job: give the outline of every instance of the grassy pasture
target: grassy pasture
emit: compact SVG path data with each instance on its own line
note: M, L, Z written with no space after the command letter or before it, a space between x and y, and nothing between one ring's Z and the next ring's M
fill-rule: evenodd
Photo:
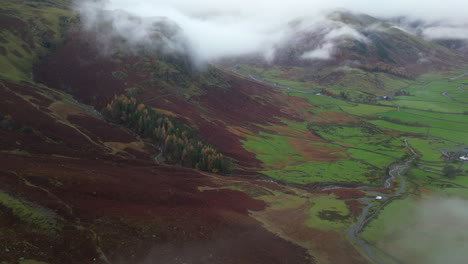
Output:
M313 228L321 229L325 230L344 231L348 228L351 220L350 213L344 201L335 199L337 198L332 195L327 196L319 197L312 199L313 205L309 208L308 212L309 218L307 221L307 225Z
M459 132L468 131L468 123L464 123L456 121L451 121L416 115L414 115L407 113L395 111L392 111L385 113L377 115L385 120L394 120L397 122L401 122L405 124L417 126L422 127L428 127L439 128L448 130L459 131ZM468 120L468 117L465 118Z
M421 155L421 160L424 161L434 162L438 162L442 161L440 158L442 153L438 150L440 149L445 150L452 145L450 143L443 140L433 139L414 139L410 141L409 142L409 143L413 149Z
M467 133L459 131L452 131L439 128L431 128L412 126L397 124L386 121L380 120L375 120L377 121L372 121L372 123L381 127L397 130L399 131L430 136L446 139L457 143L468 144L468 138Z
M394 107L384 106L375 105L359 104L355 104L357 105L349 106L342 106L341 109L347 113L349 114L358 116L363 117L372 117L376 115L377 114L379 114L394 110L395 109Z
M449 113L460 114L464 112L464 107L458 104L452 103L454 102L435 101L413 100L398 100L393 102L394 104L403 108L415 109L418 110L431 111L445 113Z
M376 153L359 149L353 149L351 148L347 150L351 157L357 160L361 160L378 168L384 169L396 160L395 158L385 155L378 153Z
M467 115L459 114L438 113L434 112L417 110L409 109L401 109L401 113L406 113L414 116L430 118L435 119L440 119L444 120L448 122L455 122L468 124Z
M278 181L302 184L306 184L314 182L342 182L365 183L372 183L378 180L377 177L383 175L374 175L375 172L372 166L368 165L352 160L342 160L344 161L328 162L307 162L295 165L286 166L280 170L267 170L261 172Z
M248 136L248 140L243 141L244 148L252 152L256 153L257 158L263 162L265 167L270 167L279 164L289 163L294 162L299 162L303 161L303 157L301 157L291 146L288 137L260 132L259 136Z

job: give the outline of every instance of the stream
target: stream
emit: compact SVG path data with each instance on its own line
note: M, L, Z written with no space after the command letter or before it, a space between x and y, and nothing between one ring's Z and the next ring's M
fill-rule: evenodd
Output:
M406 138L404 141L405 145L410 151L412 155L402 162L404 163L391 165L388 175L390 176L384 181L384 187L389 189L392 185L392 182L398 179L401 182L400 187L396 192L390 195L386 194L381 194L370 189L365 189L370 193L374 195L380 195L384 198L382 200L396 199L401 196L404 192L406 187L406 180L401 174L407 169L411 162L419 156L409 144L408 141L415 138ZM385 264L382 260L377 257L367 244L360 239L358 235L365 223L369 222L373 218L378 215L378 211L384 206L380 206L371 216L368 216L369 211L372 207L380 205L373 203L376 199L368 198L360 198L359 201L365 204L367 204L362 210L361 216L357 222L352 228L347 231L347 234L367 255L370 258L376 263Z
M384 188L390 188L396 180L400 180L400 185L397 191L392 194L385 194L375 191L382 187L374 187L363 185L354 188L366 191L372 195L381 196L383 203L375 203L376 199L365 197L357 200L366 205L362 210L361 216L354 226L351 227L346 233L355 244L364 251L367 256L376 263L381 264L387 264L383 260L379 258L365 241L359 237L358 233L361 231L365 224L376 217L382 208L393 200L397 199L404 195L407 184L406 180L402 175L412 162L419 156L409 144L409 141L416 138L404 138L404 144L411 154L409 157L397 164L393 164L389 167L388 176L383 183ZM301 93L314 94L318 94L315 92L303 91L276 83L267 81L264 80L251 74L245 75L238 72L235 65L227 70L262 83L276 87ZM349 189L349 186L343 186L334 184L317 188L321 190L338 189ZM447 80L450 81L460 78L468 74L468 72L456 76ZM440 94L445 97L454 100L446 94L449 91ZM369 211L374 207L378 207L370 216ZM459 91L464 91L463 87L468 85L464 85L457 87ZM393 259L397 262L400 262L396 259Z

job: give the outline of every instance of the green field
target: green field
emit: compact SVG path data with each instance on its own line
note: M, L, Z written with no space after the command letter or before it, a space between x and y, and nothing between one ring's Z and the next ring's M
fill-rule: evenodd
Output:
M244 148L252 152L256 153L257 158L261 160L266 167L273 166L277 164L287 163L294 162L301 162L305 159L297 153L291 146L288 137L284 136L271 134L267 134L263 132L259 132L259 136L249 136L247 141L243 141Z
M352 158L359 160L361 160L369 164L378 168L384 169L396 160L395 158L388 155L377 153L372 152L365 150L357 149L353 149L349 148L347 152L350 154Z
M397 199L388 205L382 210L377 218L366 226L364 230L361 234L363 238L374 243L380 241L406 227L414 224L416 219L410 216L414 214L415 209L417 206L415 199L408 198L404 200Z
M415 100L401 100L393 102L394 104L403 108L415 109L427 111L431 111L445 113L451 113L460 114L466 112L466 107L461 106L461 105L450 102L435 101Z
M342 182L365 183L376 183L383 175L376 172L372 166L353 160L343 160L345 161L329 162L308 162L295 165L286 166L277 170L267 170L261 172L278 181L302 184L306 184L314 182Z
M455 121L450 121L417 115L413 115L409 113L400 112L396 111L391 111L382 114L378 114L378 117L395 122L398 122L404 124L409 124L410 126L429 127L439 128L447 130L462 132L468 131L468 123L466 123ZM465 118L468 120L468 117Z
M244 143L245 148L254 152L257 158L265 164L265 169L260 172L280 182L300 184L349 182L353 183L378 184L386 174L386 170L392 163L401 164L403 160L411 155L404 143L405 139L418 155L403 174L406 179L406 191L413 193L408 197L394 200L377 213L377 217L368 222L359 235L369 243L379 257L389 263L396 263L395 258L404 261L412 258L423 261L437 257L437 253L426 253L427 249L434 246L426 240L444 240L444 231L434 231L428 232L420 216L431 212L421 212L421 203L436 197L456 197L468 199L468 167L461 171L462 165L461 161L441 159L443 153L459 151L468 146L468 105L461 103L468 100L468 92L457 89L466 79L448 81L447 75L424 75L418 81L396 82L396 86L409 93L409 96L398 96L389 101L378 101L374 104L353 103L333 98L289 91L282 91L288 95L304 98L315 108L309 111L316 117L310 117L305 124L283 122L292 129L307 130L323 139L324 143L312 143L336 149L337 161L317 161L301 158L300 153L294 151L286 138L282 135L261 133L256 136L249 136ZM313 228L344 231L351 223L347 216L349 212L344 203L331 196L319 199L309 210L310 218L307 223ZM331 122L323 118L329 113L352 116L360 121L353 123ZM271 78L281 76L281 72L276 69L270 73L264 73L263 77ZM306 88L288 80L287 84L297 88ZM286 165L272 169L267 167L281 162ZM446 172L448 167L455 171L450 178ZM328 89L338 94L342 86ZM441 94L445 92L457 100L451 100ZM418 246L408 249L412 244L424 246ZM397 246L406 244L406 249ZM444 227L436 223L440 230Z
M313 228L325 230L331 230L344 231L348 228L351 221L350 213L344 201L338 200L333 196L329 196L319 197L312 199L313 205L308 211L310 217L307 221L307 225Z
M443 140L435 139L414 139L410 141L411 147L417 152L421 155L421 160L424 161L437 162L441 162L441 154L440 150L448 150L448 148L453 147L451 143Z
M341 109L347 113L352 115L356 115L362 117L371 117L377 115L375 114L385 113L395 109L394 107L376 105L358 104L357 105L349 106L342 106Z
M409 114L409 115L423 117L435 119L441 119L447 121L468 124L468 119L467 115L461 114L453 114L439 113L426 111L407 109L401 109L401 112Z
M447 95L453 98L459 102L468 103L468 92L465 90L465 91L461 91L455 90L457 91L451 91L447 93ZM468 86L465 86L465 89L467 89L468 89Z

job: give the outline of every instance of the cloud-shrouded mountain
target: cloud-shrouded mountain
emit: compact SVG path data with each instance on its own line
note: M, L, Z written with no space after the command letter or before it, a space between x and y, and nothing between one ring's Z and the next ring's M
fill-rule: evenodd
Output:
M116 0L107 2L85 2L77 6L86 29L92 31L107 31L99 36L103 47L112 45L110 39L121 38L132 47L156 49L165 54L177 54L186 56L188 64L199 68L209 63L220 63L228 67L240 64L251 65L264 69L271 67L297 67L292 72L284 68L278 70L291 73L285 78L295 81L306 81L310 86L341 87L350 80L366 72L372 75L384 74L390 78L412 79L422 73L449 69L463 64L466 49L464 37L463 18L455 14L449 21L433 12L433 17L415 12L411 12L406 9L400 16L397 10L389 8L386 14L379 6L369 10L360 3L354 5L342 4L346 9L338 8L340 3L313 6L300 1L296 4L304 8L292 8L287 15L281 15L279 11L286 6L273 4L267 7L263 2L244 3L250 7L245 7L212 5L198 6L187 5L177 1L161 2L139 2L133 6L124 0ZM363 92L386 93L385 81L377 83L367 76L364 81ZM438 4L430 3L427 8L438 8ZM372 11L370 15L361 13L362 9ZM451 34L452 38L446 38L441 32Z
M259 53L255 56L249 55L241 56L224 61L224 65L232 69L254 71L261 77L271 80L285 79L294 82L300 87L317 90L321 88L332 89L337 93L341 90L346 90L356 95L360 93L377 95L392 94L403 86L395 86L392 80L411 80L424 73L442 71L459 67L465 63L466 59L463 53L465 48L463 39L454 40L440 39L434 40L426 38L422 33L410 29L408 25L397 21L380 19L364 14L343 10L329 12L325 17L318 20L307 18L297 19L289 23L282 40L274 45L270 54L266 57Z
M0 263L100 263L176 263L302 264L331 263L365 264L370 261L345 232L352 226L366 226L355 222L368 212L377 215L382 206L372 198L373 190L399 201L403 194L390 195L403 183L403 178L391 187L382 184L396 178L388 171L399 171L412 165L417 156L407 143L422 130L419 140L433 139L433 129L451 143L451 135L463 135L464 82L450 91L434 90L427 95L444 101L426 101L449 112L426 111L408 120L358 112L386 112L405 117L399 106L380 105L376 98L380 95L408 95L419 91L402 89L418 82L421 74L432 73L446 86L448 77L464 78L466 42L464 25L466 4L460 0L425 1L423 10L420 3L398 0L386 5L368 0L290 1L131 0L3 0L0 9L0 206ZM406 133L379 124L398 124L411 126ZM434 128L426 125L428 115L434 114ZM440 132L443 121L455 128ZM369 202L380 208L371 210L361 202ZM426 105L425 101L407 100L409 104ZM437 185L446 188L447 179ZM408 196L420 193L409 189Z
M388 21L395 24L413 34L433 41L450 49L462 54L468 54L468 23L462 20L454 21L446 20L430 21L426 21L418 19L413 19L406 17L398 17L389 19Z
M450 35L454 38L466 38L466 17L458 11L452 11L449 18L445 18L441 12L451 3L425 2L424 12L420 11L419 4L402 1L391 5L376 5L366 0L362 0L351 3L338 0L323 3L295 0L291 3L256 1L242 1L234 5L229 3L214 3L209 0L204 0L191 5L179 0L165 1L139 1L135 3L125 0L113 0L109 1L91 1L77 2L76 6L83 18L83 22L90 29L105 21L110 24L115 34L122 36L135 43L147 43L159 26L170 26L179 30L171 32L171 37L164 41L171 51L184 51L189 53L195 63L201 64L223 58L256 54L260 54L267 59L271 59L277 47L288 41L297 41L296 28L290 26L299 23L307 33L314 33L316 42L320 49L312 50L305 54L303 58L316 59L328 59L335 48L334 42L346 35L360 42L364 42L369 39L374 42L382 42L377 34L371 34L395 27L406 30L410 34L418 34L427 39L438 39L445 35ZM383 18L390 23L387 25L373 18L362 15L357 15L351 18L350 14L362 14ZM336 13L332 10L350 10ZM347 21L340 21L339 14ZM459 5L458 1L454 1L453 5ZM324 36L323 40L317 39ZM344 13L348 14L346 19Z

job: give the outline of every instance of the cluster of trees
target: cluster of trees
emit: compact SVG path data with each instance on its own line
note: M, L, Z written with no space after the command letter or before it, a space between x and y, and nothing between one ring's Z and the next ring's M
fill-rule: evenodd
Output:
M411 96L410 92L408 91L400 90L395 92L395 96Z
M379 117L384 120L392 123L404 125L409 126L423 127L427 127L427 125L414 121L407 121L396 118L386 117L388 116L382 116L384 117Z
M409 73L408 73L404 67L397 67L386 63L380 62L377 63L373 65L371 64L364 64L359 67L363 69L363 70L371 72L382 72L390 74L408 79L414 79L414 77Z
M157 112L147 105L138 102L135 98L124 95L115 96L113 101L107 105L104 114L112 121L123 125L130 129L141 136L150 140L159 147L168 163L179 164L186 167L190 167L205 171L227 173L231 171L232 165L231 161L213 147L207 144L197 137L195 137L192 130L188 127L162 114Z
M321 94L327 96L329 96L335 98L339 97L335 94L335 93L331 91L326 89L327 88L322 88L321 90Z
M445 165L442 171L443 175L443 176L449 179L455 179L458 172L458 170L450 165L446 165L446 167Z

